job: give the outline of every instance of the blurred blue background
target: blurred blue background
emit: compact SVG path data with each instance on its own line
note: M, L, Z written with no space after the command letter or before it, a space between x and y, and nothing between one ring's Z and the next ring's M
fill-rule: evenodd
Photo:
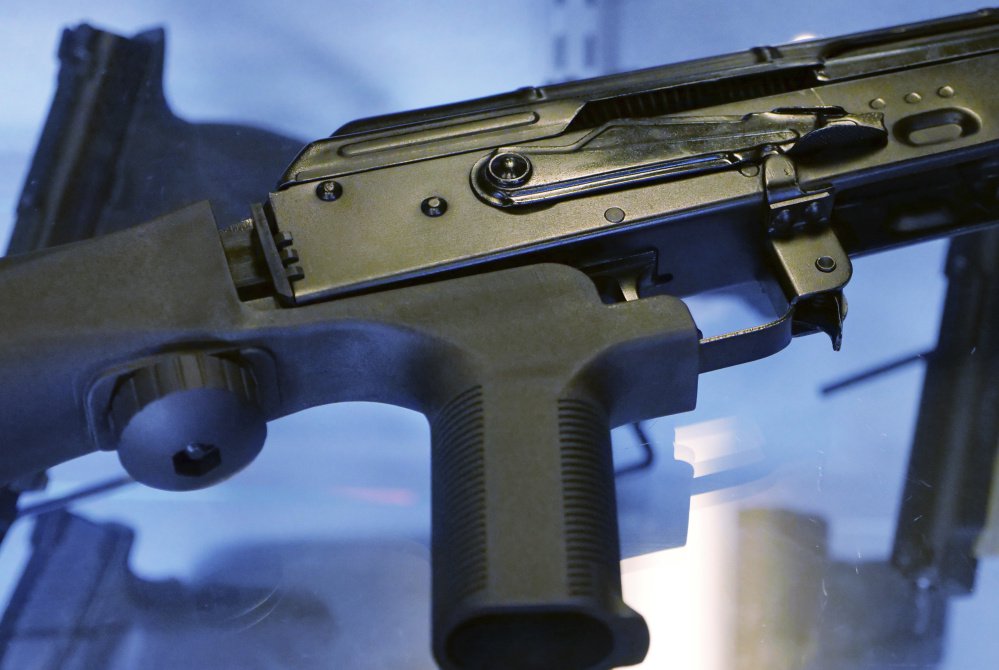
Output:
M978 0L809 3L781 0L701 3L640 0L508 0L502 4L459 1L240 3L164 0L136 3L54 0L43 4L3 3L0 16L0 236L7 239L16 202L55 87L57 41L62 27L83 22L127 35L156 25L167 27L166 94L175 113L188 120L246 123L310 141L355 118L475 97L529 85L619 71L817 36L829 36L978 9ZM834 354L823 337L803 338L774 358L702 376L697 411L652 422L649 429L658 449L691 462L700 476L723 464L765 462L774 466L763 479L731 491L694 497L687 547L666 550L683 524L672 507L665 466L621 481L622 535L630 558L624 563L626 600L648 617L653 633L651 655L641 667L732 668L738 510L780 507L823 518L829 523L831 557L841 560L882 560L889 552L923 371L913 365L831 398L820 397L821 385L888 359L930 349L935 343L944 284L941 271L946 245L935 243L858 261L849 289L850 311L843 351ZM431 667L428 646L429 433L423 416L384 406L348 404L316 409L272 423L265 451L244 473L217 487L196 493L172 494L134 486L75 507L89 519L121 521L138 531L131 567L146 578L190 578L209 570L215 557L238 546L312 542L378 549L350 560L381 560L413 571L397 636L358 642L343 667ZM992 558L982 562L977 594L952 604L944 669L984 668L999 650L991 631L999 605L999 564ZM120 473L114 454L98 454L55 468L45 498ZM28 554L29 522L17 524L0 551L0 603L7 598ZM735 305L719 297L694 305L702 329L719 332L732 324ZM638 457L638 446L628 432L617 431L614 456L622 463Z

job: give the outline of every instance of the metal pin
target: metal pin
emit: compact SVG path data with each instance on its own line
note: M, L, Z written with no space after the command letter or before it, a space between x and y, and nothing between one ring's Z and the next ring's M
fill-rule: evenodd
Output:
M816 259L815 264L816 268L822 272L828 273L834 271L837 266L836 262L831 256L822 256Z
M337 200L342 194L343 190L341 185L336 180L326 180L317 184L316 191L317 197L324 201L331 202Z
M446 200L438 196L432 196L425 199L421 202L421 209L424 214L429 217L438 217L443 215L447 210L448 204Z

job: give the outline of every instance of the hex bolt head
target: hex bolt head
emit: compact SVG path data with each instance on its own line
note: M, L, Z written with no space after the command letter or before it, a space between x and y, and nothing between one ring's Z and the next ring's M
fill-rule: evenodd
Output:
M110 419L117 441L116 447L122 465L134 479L149 486L167 490L188 490L202 488L223 480L249 464L261 450L266 434L265 417L259 404L255 378L248 364L235 358L194 352L165 355L120 380L111 400Z
M837 265L835 260L829 256L821 256L815 260L815 266L819 271L827 273L832 272L836 269Z
M338 182L334 180L326 180L319 183L316 188L316 194L319 199L329 202L335 201L341 197L343 190L342 185Z
M425 199L421 202L421 209L424 215L431 217L437 217L441 216L447 211L448 205L447 201L443 198L438 196L432 196Z

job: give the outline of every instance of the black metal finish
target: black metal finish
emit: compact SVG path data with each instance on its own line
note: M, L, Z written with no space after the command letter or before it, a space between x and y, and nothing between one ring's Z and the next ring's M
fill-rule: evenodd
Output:
M652 182L686 178L718 170L737 168L762 161L763 148L781 146L794 156L829 155L837 149L884 145L886 136L881 112L851 114L837 107L781 108L766 113L750 113L740 117L691 116L612 120L568 145L561 136L544 145L500 147L473 167L471 179L478 195L485 201L500 207L535 205Z
M651 251L657 260L640 293L682 296L760 281L774 298L773 321L745 332L704 341L703 371L771 355L797 334L825 331L838 347L846 304L839 292L852 273L848 257L992 224L999 216L994 187L997 128L986 120L999 117L999 102L988 82L999 60L993 13L769 51L768 78L810 71L809 85L744 90L737 102L706 96L703 106L685 107L634 103L643 96L670 96L712 71L716 90L735 91L747 76L765 76L760 67L724 69L737 57L723 57L658 71L662 79L652 83L647 72L594 81L591 90L574 83L513 96L490 117L480 104L429 120L423 111L408 119L362 124L309 147L293 165L271 203L276 229L295 235L304 277L295 284L295 302L302 303L536 262L566 263L586 269ZM411 203L426 197L427 189L448 200L448 226L420 225ZM348 193L331 208L321 208L311 195L309 180L335 176ZM919 66L895 66L895 52L923 56ZM515 193L536 193L541 204L515 206ZM593 104L613 111L594 120ZM363 224L379 211L378 226ZM649 184L649 175L673 179ZM883 59L872 56L882 43Z
M999 95L990 84L999 59L999 26L991 12L903 28L742 54L354 124L332 138L306 147L265 205L253 205L248 220L220 231L204 202L101 239L0 259L0 396L0 481L9 481L97 449L117 449L129 472L146 483L175 490L207 485L249 463L263 441L263 422L319 404L350 400L380 401L424 412L432 425L435 656L444 668L602 668L641 661L649 642L644 620L622 602L609 428L694 407L698 373L772 354L800 334L824 330L838 347L845 309L841 291L851 276L850 256L991 225L998 219ZM762 283L775 306L772 322L703 341L680 297L749 282ZM18 228L15 248L59 241L55 237L26 240L66 208L47 201ZM542 184L545 197L520 203L495 202L484 181L507 192ZM92 38L110 47L95 52L110 59L121 45L112 38ZM58 180L64 169L38 160L35 168ZM63 146L51 139L39 154L62 158ZM118 225L97 223L77 238Z
M383 167L382 150L391 150L401 162L443 157L457 151L473 151L545 137L554 137L568 130L592 129L613 119L662 116L784 94L802 92L817 86L883 73L888 73L995 52L995 28L999 22L999 11L986 9L974 13L827 39L768 47L610 76L543 87L533 87L471 101L356 121L343 126L330 138L311 143L288 168L281 180L282 187L348 172ZM876 93L894 101L891 85ZM495 141L496 133L511 135L514 139ZM961 87L952 81L945 85L960 93ZM802 95L786 96L800 102Z

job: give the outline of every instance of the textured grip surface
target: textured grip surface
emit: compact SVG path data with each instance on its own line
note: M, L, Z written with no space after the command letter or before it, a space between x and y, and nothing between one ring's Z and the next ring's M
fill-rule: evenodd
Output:
M559 404L559 417L562 484L563 488L568 580L569 591L572 596L600 597L603 589L613 585L620 594L619 562L620 558L612 459L608 428L605 420L590 403L563 399Z
M487 581L486 530L487 525L483 423L482 389L477 385L451 401L435 422L432 431L434 446L433 526L434 530L436 605L447 610L486 588Z
M584 670L639 662L647 650L648 634L644 621L621 602L619 546L608 420L599 406L591 401L525 389L522 384L507 388L475 386L455 396L432 421L434 594L434 651L442 667L455 669Z

